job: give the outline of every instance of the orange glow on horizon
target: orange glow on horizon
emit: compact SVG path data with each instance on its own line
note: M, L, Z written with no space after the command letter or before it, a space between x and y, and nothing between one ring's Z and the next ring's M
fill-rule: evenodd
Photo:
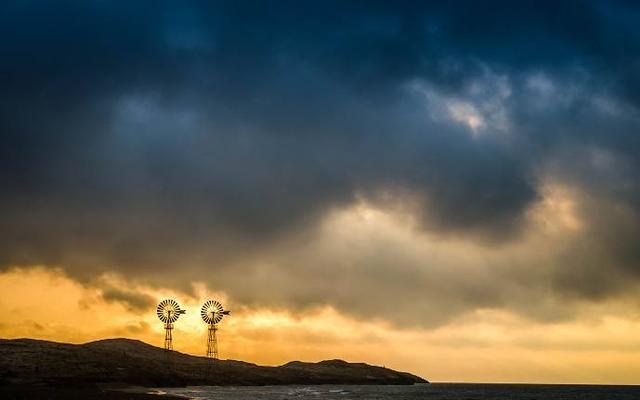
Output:
M640 341L636 338L640 321L608 316L598 323L588 321L554 324L535 324L507 313L489 310L481 311L435 329L418 329L395 327L383 321L367 322L348 317L328 306L299 313L283 310L239 308L220 325L219 339L222 358L237 359L268 365L278 365L293 360L317 361L322 359L341 358L350 361L360 361L415 373L435 381L635 383L640 372ZM163 327L156 317L153 308L133 311L118 303L110 303L103 300L98 289L82 286L60 272L37 268L16 269L0 274L1 306L12 314L11 322L6 320L0 325L0 336L7 338L28 337L65 342L79 343L111 337L129 337L162 347ZM199 300L180 296L176 293L156 292L149 288L141 289L159 299L173 294L188 311L175 325L174 349L201 356L206 349L206 327L199 317Z

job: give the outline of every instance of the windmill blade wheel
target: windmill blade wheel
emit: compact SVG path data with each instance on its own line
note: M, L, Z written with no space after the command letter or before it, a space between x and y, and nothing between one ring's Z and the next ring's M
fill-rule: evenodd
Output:
M222 306L218 301L212 300L207 300L203 305L201 309L201 316L204 322L208 324L216 324L220 322L225 314L225 312Z
M157 315L160 320L165 323L173 323L178 320L179 316L185 313L185 311L181 309L179 305L175 300L171 299L165 299L158 304L157 311Z

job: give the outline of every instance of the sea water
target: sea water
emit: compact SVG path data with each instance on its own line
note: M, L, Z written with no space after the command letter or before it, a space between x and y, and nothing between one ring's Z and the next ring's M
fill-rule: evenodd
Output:
M208 387L204 386L181 388L162 389L163 393L201 400L238 400L261 399L270 400L313 399L346 400L350 399L395 400L513 400L640 400L640 386L569 385L488 384L467 384L435 383L408 386L350 385L274 386L250 387Z

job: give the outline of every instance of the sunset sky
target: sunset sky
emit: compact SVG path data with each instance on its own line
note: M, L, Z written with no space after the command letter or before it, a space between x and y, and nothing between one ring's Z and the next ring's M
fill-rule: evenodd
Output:
M220 300L233 314L223 320L219 336L221 357L272 365L294 360L347 359L408 371L435 381L640 383L640 6L628 1L473 1L466 2L348 1L46 1L9 0L0 2L0 278L0 338L28 337L76 343L111 337L130 337L162 346L164 328L154 313L158 301L173 297L188 311L175 325L174 349L199 355L206 352L206 325L200 320L199 307L208 298Z

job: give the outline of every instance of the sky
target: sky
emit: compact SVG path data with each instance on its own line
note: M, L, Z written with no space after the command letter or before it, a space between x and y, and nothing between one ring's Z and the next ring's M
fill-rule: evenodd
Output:
M206 326L198 318L200 304L213 297L233 312L220 325L220 356L275 366L294 359L313 361L338 357L409 371L434 381L639 383L640 369L640 33L640 6L631 1L498 1L476 2L346 1L137 1L7 1L0 3L0 303L10 317L0 320L0 337L30 337L78 343L109 337L132 337L162 346L162 323L155 318L155 305L164 298L176 298L188 312L175 324L174 349L194 354L206 352ZM56 310L42 312L43 303Z

